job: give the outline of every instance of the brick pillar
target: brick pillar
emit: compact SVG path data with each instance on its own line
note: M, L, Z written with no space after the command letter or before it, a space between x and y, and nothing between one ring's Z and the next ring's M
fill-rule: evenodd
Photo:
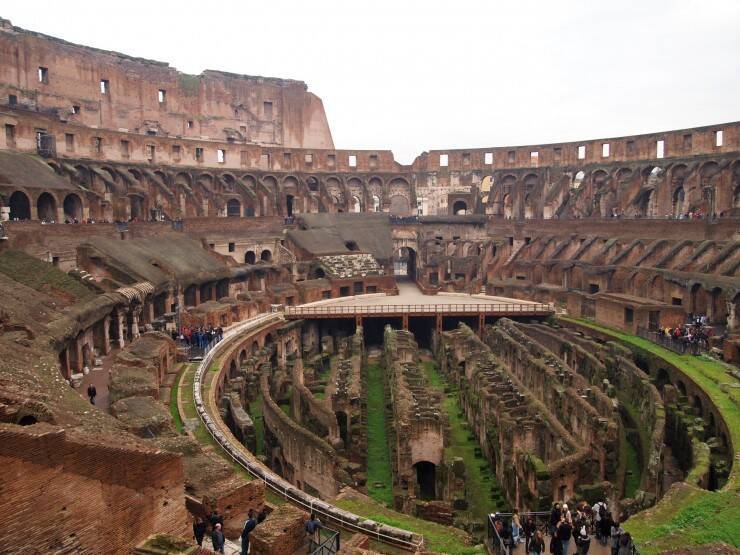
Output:
M435 319L436 331L439 333L441 333L443 329L443 317L441 314L437 314Z
M148 320L147 318L147 323L151 323L153 322L155 318L154 309L154 302L150 302L147 306L147 314Z
M409 318L408 314L403 314L402 317L402 329L406 331L410 330L409 329Z
M118 340L119 348L123 349L125 345L126 327L126 321L125 312L119 308L116 312L116 317L118 321Z
M143 307L140 305L134 308L133 307L132 318L131 335L133 340L137 339L140 335L139 328L139 318Z
M483 335L484 330L485 326L485 314L483 313L479 313L478 318L478 333L479 337L482 337Z

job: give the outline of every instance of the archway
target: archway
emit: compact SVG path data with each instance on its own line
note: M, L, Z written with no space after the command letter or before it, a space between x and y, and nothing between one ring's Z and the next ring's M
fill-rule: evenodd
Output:
M416 280L416 251L410 247L401 247L396 253L393 263L394 265L394 273L396 276L407 277L412 280Z
M65 218L72 220L76 220L79 222L82 218L82 203L78 195L71 193L66 196L63 203L63 207Z
M9 200L10 214L10 220L28 220L31 218L30 203L26 194L20 191L16 191L11 195Z
M462 200L456 200L453 205L453 215L463 215L467 214L468 210L467 203Z
M39 220L50 222L56 221L57 215L56 201L52 195L47 192L43 192L39 197L37 201L37 216Z
M360 213L362 210L360 199L356 196L352 196L352 211L356 213Z
M294 207L295 197L292 195L287 195L286 198L286 213L288 217L292 217L294 213Z
M18 421L18 425L23 426L27 426L35 424L38 422L37 418L34 416L29 414L24 416Z
M504 215L505 219L511 219L513 215L513 200L511 194L505 194L503 198L503 203Z
M419 492L419 498L423 500L430 500L436 498L436 466L432 463L428 461L420 461L413 465L416 472L417 481L417 485Z
M255 264L256 260L256 254L254 251L250 250L245 252L245 263L248 264Z
M265 249L261 252L260 259L261 260L265 262L271 262L272 260L272 254L270 250L266 249Z
M373 201L373 211L376 212L380 212L381 207L380 206L380 199L377 195L373 195L372 199ZM737 207L739 202L740 204L740 196L737 204L736 202ZM740 192L740 187L738 187L738 191Z
M142 197L136 196L130 196L130 216L132 220L138 220L142 218L144 212L143 201Z
M673 216L676 218L680 217L683 213L683 208L684 204L685 194L683 187L679 187L674 191L673 198Z
M670 383L670 377L667 370L663 368L658 369L658 370L654 384L657 389L662 392L663 388Z
M241 203L236 199L230 199L227 203L227 217L241 217Z

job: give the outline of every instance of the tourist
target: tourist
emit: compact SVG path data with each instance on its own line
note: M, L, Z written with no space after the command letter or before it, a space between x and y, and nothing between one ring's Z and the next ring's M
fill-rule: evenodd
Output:
M241 535L241 555L247 555L249 550L250 534L253 531L257 524L257 522L254 516L254 511L251 509L249 509L248 514L248 518L243 528Z
M557 525L560 521L561 515L561 509L559 503L555 503L551 511L549 523L549 531L550 535L554 537Z
M556 534L559 541L562 547L561 551L563 555L567 555L569 550L570 541L572 536L573 529L568 519L564 515L558 526Z
M619 550L620 546L620 541L621 537L625 532L621 527L619 522L615 521L611 527L611 533L610 531L611 541L611 547L612 555L618 555Z
M606 538L602 525L602 519L605 520L608 511L608 507L606 501L598 501L593 507L593 511L594 527L596 538L601 541Z
M564 503L562 507L562 513L563 517L568 521L572 528L573 522L572 515L570 509L569 511L568 505Z
M87 391L87 396L89 397L90 401L91 404L95 405L95 397L97 396L97 392L95 387L92 383L88 386Z
M630 534L624 531L620 538L619 543L619 548L616 555L631 555L632 551L632 542Z
M577 547L577 553L580 555L587 555L590 548L591 537L588 534L587 529L584 524L580 529L579 535L575 538L575 542Z
M535 522L533 518L530 514L526 519L523 528L524 533L526 541L525 547L525 551L529 551L531 542L537 531Z
M202 547L202 543L205 535L206 529L206 524L201 517L197 517L192 526L193 530L193 534L197 544Z
M512 539L514 544L522 543L523 539L521 538L522 528L519 515L519 511L515 508L513 511L512 520Z
M309 520L305 523L305 528L309 541L308 553L312 553L320 543L320 529L322 528L322 524L315 514L316 513L311 513Z
M214 527L211 537L213 547L213 551L217 553L224 553L225 540L224 535L222 531L222 524L217 522Z
M527 548L527 552L531 555L539 555L545 553L545 546L543 537L541 531L536 531L534 535L531 539Z
M209 518L210 526L211 524L212 529L215 528L216 524L221 524L223 527L223 521L224 523L223 517L219 514L217 509L213 509Z

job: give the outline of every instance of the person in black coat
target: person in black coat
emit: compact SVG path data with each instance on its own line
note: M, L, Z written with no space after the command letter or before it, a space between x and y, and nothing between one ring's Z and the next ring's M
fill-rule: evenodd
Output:
M213 551L217 553L224 553L225 540L223 532L221 530L222 526L219 522L215 524L211 537L213 547Z
M92 384L90 384L87 389L87 394L90 400L91 404L95 405L95 398L97 394L96 387Z
M201 546L205 535L206 529L206 524L201 517L197 517L193 525L193 531L194 537L198 545Z
M241 535L241 555L246 555L248 554L250 538L249 537L250 533L256 528L257 522L254 515L254 512L251 508L248 513L248 518L243 528Z

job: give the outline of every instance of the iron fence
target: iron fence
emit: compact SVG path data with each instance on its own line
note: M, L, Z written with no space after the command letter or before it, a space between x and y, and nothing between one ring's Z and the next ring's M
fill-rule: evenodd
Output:
M482 313L491 314L549 314L555 312L550 304L533 303L529 304L519 303L483 303L479 304L465 303L449 304L405 304L383 305L351 305L289 306L284 307L285 316L320 316L349 315L404 314L478 314Z
M319 541L317 542L313 539L310 540L312 549L311 553L314 555L333 555L339 552L340 546L340 532L327 528L319 528Z
M708 344L706 339L694 339L690 341L685 337L676 338L672 336L665 335L665 333L660 331L653 331L640 327L637 330L637 335L660 345L679 354L690 354L697 355L708 352Z

